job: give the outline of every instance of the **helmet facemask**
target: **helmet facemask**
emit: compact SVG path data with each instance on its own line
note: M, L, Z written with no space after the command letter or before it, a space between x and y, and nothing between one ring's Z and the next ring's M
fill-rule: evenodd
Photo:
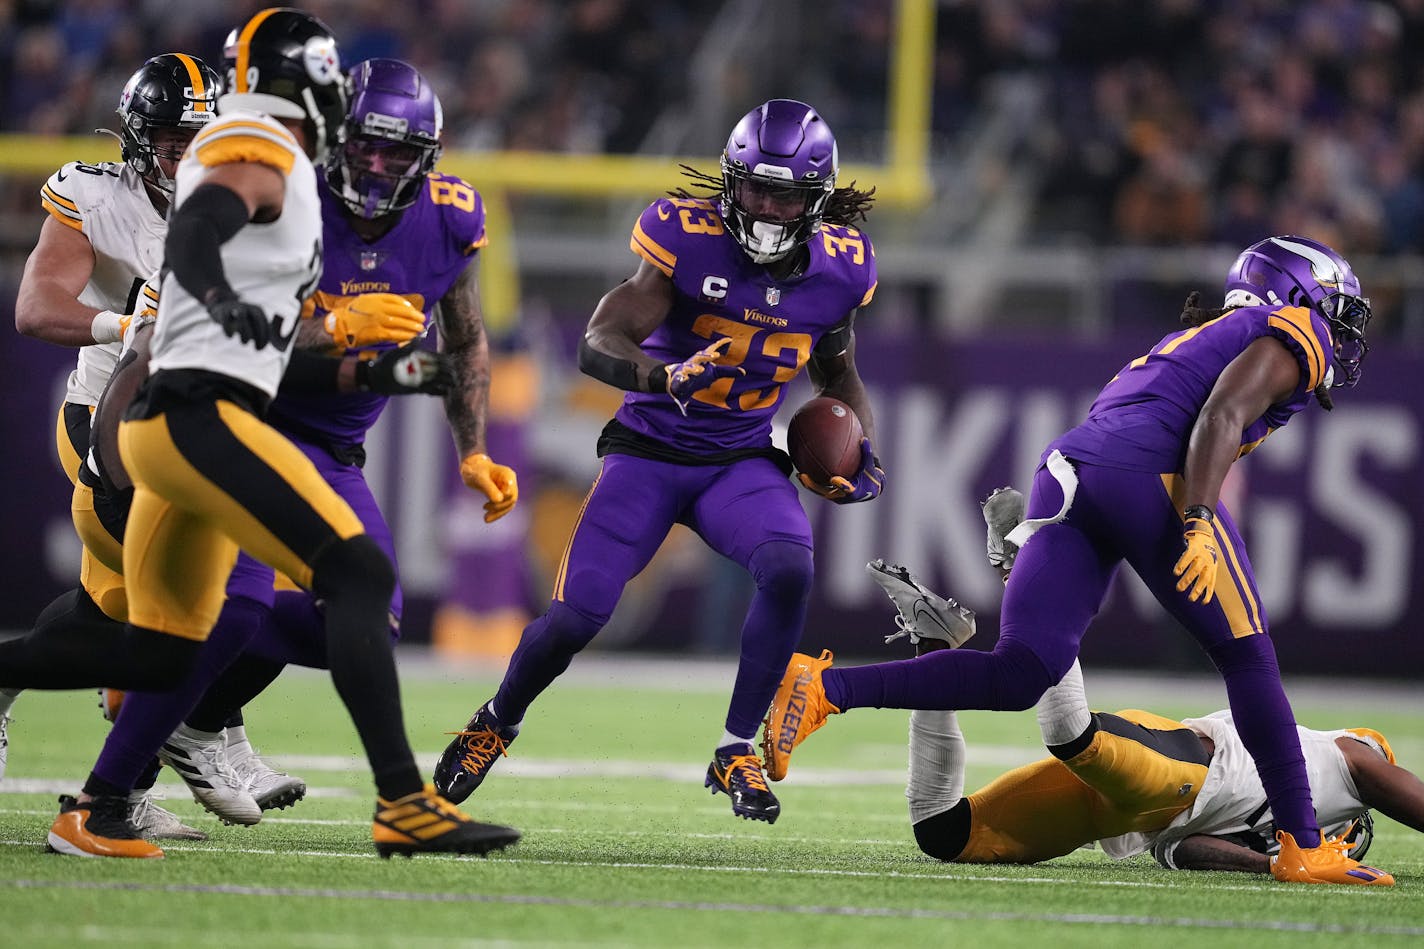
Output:
M827 202L834 189L834 180L797 181L768 172L764 169L750 170L741 162L723 156L722 165L724 187L720 211L728 228L754 263L764 264L783 259L799 246L807 242L819 229Z
M175 184L163 166L163 160L176 165L194 136L215 117L215 105L219 90L219 81L215 72L195 58L182 54L164 54L148 60L127 82L116 111L120 121L121 156L151 187L171 198ZM167 135L161 130L174 130Z

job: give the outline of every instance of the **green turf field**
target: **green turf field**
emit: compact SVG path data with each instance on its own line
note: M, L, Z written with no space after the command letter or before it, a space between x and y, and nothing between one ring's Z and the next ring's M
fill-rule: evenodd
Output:
M702 774L721 725L732 667L718 664L617 665L589 656L534 707L510 758L468 804L474 815L515 825L526 834L519 846L493 857L378 861L369 842L370 786L353 732L324 676L291 672L248 711L249 733L267 757L308 779L314 796L249 828L223 828L173 786L167 805L213 835L209 843L168 845L166 861L77 860L42 852L58 789L77 789L106 730L90 693L27 694L15 708L8 779L0 783L0 947L48 946L443 947L487 945L876 946L1175 945L1196 938L1221 946L1339 945L1341 937L1374 945L1424 945L1424 836L1381 818L1370 862L1395 872L1399 885L1391 889L1283 886L1260 876L1163 872L1146 856L1115 864L1093 850L1035 867L964 867L939 864L920 855L909 834L903 791L905 712L861 711L833 720L798 750L791 778L776 787L784 812L776 826L733 819L726 799L702 789ZM495 683L492 672L421 664L406 675L407 724L425 766ZM1402 762L1424 771L1424 721L1418 702L1298 691L1297 716L1312 727L1370 725L1388 734ZM969 787L1040 754L1032 713L965 713L960 718L970 745ZM1098 689L1090 671L1089 695L1099 707L1145 706L1167 715L1201 714L1222 704L1168 682Z

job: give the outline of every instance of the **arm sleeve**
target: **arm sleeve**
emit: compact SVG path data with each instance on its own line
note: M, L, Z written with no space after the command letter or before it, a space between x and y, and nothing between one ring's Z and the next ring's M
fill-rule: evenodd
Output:
M216 184L206 184L197 188L172 214L165 243L166 263L181 286L198 301L205 304L220 295L233 293L225 277L221 256L221 245L232 238L248 222L249 214L246 203L231 189Z

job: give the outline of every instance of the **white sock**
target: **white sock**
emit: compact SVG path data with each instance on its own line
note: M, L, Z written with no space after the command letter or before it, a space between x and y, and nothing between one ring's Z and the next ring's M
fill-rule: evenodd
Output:
M749 737L743 737L734 735L730 731L724 730L721 738L716 745L717 749L736 744L746 744L753 745L755 736Z
M225 744L229 750L252 752L245 730L245 724L225 727Z
M18 688L0 688L0 716L7 715L16 700L23 690Z
M1059 683L1046 691L1037 706L1037 716L1045 745L1053 746L1066 744L1080 737L1091 725L1091 713L1087 703L1082 673L1076 658L1071 667Z
M916 710L911 713L909 724L909 779L906 792L912 822L916 823L950 810L963 797L966 745L954 711L937 711Z

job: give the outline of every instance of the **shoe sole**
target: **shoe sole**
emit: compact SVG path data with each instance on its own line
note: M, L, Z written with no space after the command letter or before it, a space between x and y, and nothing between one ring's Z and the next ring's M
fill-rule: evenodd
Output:
M420 854L447 854L485 856L513 845L520 839L521 835L516 834L512 837L505 835L480 840L466 841L454 847L441 847L415 843L378 842L374 844L379 858L388 859L393 856L401 856L408 859Z
M303 783L298 785L280 789L265 796L254 798L262 811L288 808L303 800L307 792L307 786Z
M128 857L121 855L108 855L92 853L81 848L59 835L50 831L47 835L46 851L63 855L83 858L100 859L161 859L165 856L162 851L145 857Z
M774 824L779 816L779 810L775 813L770 813L763 811L755 811L742 807L738 807L733 799L732 804L733 815L745 819L763 821L769 824ZM704 781L704 787L710 788L714 798L718 793L727 794L730 800L731 795L714 780L709 778Z

